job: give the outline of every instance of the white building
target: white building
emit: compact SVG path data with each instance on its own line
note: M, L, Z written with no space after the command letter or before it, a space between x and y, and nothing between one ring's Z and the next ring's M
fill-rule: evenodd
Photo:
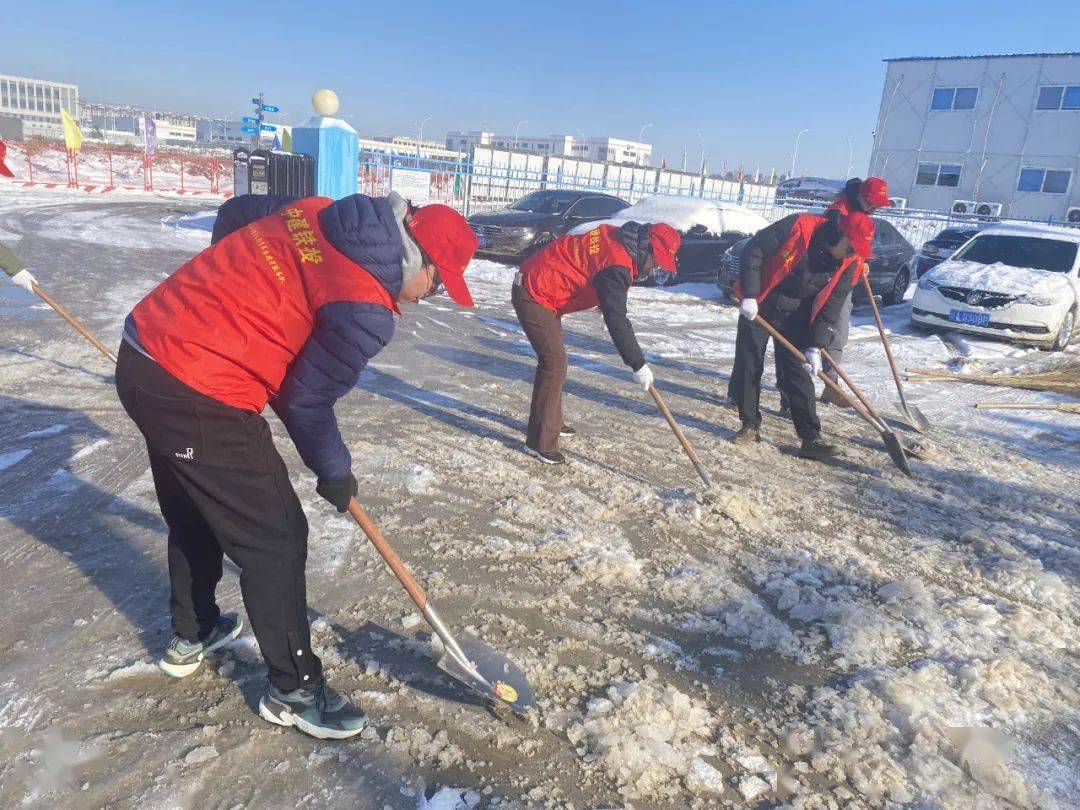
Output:
M544 155L555 155L650 167L652 160L652 145L622 139L607 137L576 138L571 135L550 135L546 136L526 135L504 135L483 131L458 131L447 132L445 148L465 152L476 146L484 146L509 149Z
M868 174L886 178L892 196L905 198L910 208L941 210L978 209L978 212L1026 218L1080 221L1080 53L889 59Z
M0 74L0 114L15 117L22 121L23 137L27 139L36 137L51 138L63 138L61 109L65 110L77 121L80 115L78 85Z

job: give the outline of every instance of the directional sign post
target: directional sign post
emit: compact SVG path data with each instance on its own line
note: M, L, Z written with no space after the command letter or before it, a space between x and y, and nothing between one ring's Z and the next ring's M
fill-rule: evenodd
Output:
M266 104L261 104L261 110L267 112L276 113L280 112L280 108L278 106Z
M240 128L245 132L252 134L254 146L259 147L260 133L264 131L275 132L278 126L264 123L265 117L264 113L280 113L280 107L265 102L264 94L260 92L257 98L252 98L252 103L255 107L253 116L243 116L243 123L250 125Z
M274 125L261 124L259 128L263 131L272 131L270 132L276 131L277 127Z

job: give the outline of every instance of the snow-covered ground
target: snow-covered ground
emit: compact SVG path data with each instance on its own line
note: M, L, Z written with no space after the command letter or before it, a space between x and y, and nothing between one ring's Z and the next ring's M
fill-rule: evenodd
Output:
M1053 400L1045 394L953 384L910 384L908 393L936 425L913 481L894 471L873 435L854 417L827 409L822 421L845 455L829 465L800 461L791 425L777 416L775 391L765 395L764 445L739 450L726 443L738 420L722 406L737 319L707 284L631 292L631 314L662 391L717 483L705 496L663 419L621 366L595 312L570 316L563 322L572 362L565 409L577 431L566 468L540 468L520 453L534 360L509 304L510 267L478 260L469 271L477 309L463 312L441 297L406 311L395 340L337 409L367 505L453 627L469 627L520 663L536 688L539 706L525 721L490 712L431 665L424 624L356 527L323 503L277 422L271 422L311 522L309 585L314 638L332 683L366 708L372 724L353 742L320 742L260 721L253 711L266 679L250 634L189 680L169 682L151 664L169 639L164 534L139 436L118 405L103 358L37 301L9 285L0 285L0 561L0 805L70 807L673 807L759 804L804 807L1073 807L1080 792L1077 646L1080 596L1080 420L1071 415L973 410L973 402ZM0 190L0 237L36 269L39 282L111 345L131 304L208 241L206 206L177 200L103 198L9 190ZM913 334L904 304L884 310L901 366L1013 369L1063 359L1011 345ZM886 412L895 395L869 313L859 309L844 365ZM219 588L225 609L242 609L234 569Z

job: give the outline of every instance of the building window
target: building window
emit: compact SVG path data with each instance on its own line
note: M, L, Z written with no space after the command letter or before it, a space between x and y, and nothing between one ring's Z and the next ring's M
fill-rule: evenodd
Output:
M940 87L934 89L930 109L934 111L961 110L973 110L976 106L978 91L978 87Z
M1072 86L1048 86L1040 87L1037 99L1036 110L1080 110L1080 85Z
M1037 168L1023 168L1020 172L1017 187L1017 191L1062 194L1067 193L1072 174L1071 170L1056 170Z
M925 186L958 187L962 169L960 165L953 164L919 163L915 185Z

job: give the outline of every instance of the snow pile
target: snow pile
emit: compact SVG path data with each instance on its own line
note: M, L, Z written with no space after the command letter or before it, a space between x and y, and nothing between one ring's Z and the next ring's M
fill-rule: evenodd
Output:
M748 234L754 233L770 224L763 216L747 208L736 204L704 199L667 196L651 196L643 199L616 214L613 218L599 222L590 222L574 228L571 232L576 234L585 233L600 224L620 225L631 221L645 223L665 223L681 232L687 232L696 225L703 225L712 233L718 235L726 231L736 231Z
M942 285L1017 295L1057 296L1065 294L1070 286L1066 274L1030 268L1012 267L999 262L990 265L960 260L952 260L941 263L930 271L925 278Z
M572 572L594 585L640 587L642 578L642 566L633 553L628 541L615 526L586 530L580 528L563 528L557 529L542 537L535 549L539 556L550 561L565 561Z
M480 803L481 797L479 793L473 790L453 788L443 786L429 798L422 797L417 810L470 810Z
M714 782L704 768L696 766L691 777L692 762L701 755L712 752L709 741L714 732L715 721L707 710L671 685L623 682L608 688L606 696L589 700L584 721L567 729L567 738L587 760L597 761L627 799L678 799L685 779L702 789L704 785Z

